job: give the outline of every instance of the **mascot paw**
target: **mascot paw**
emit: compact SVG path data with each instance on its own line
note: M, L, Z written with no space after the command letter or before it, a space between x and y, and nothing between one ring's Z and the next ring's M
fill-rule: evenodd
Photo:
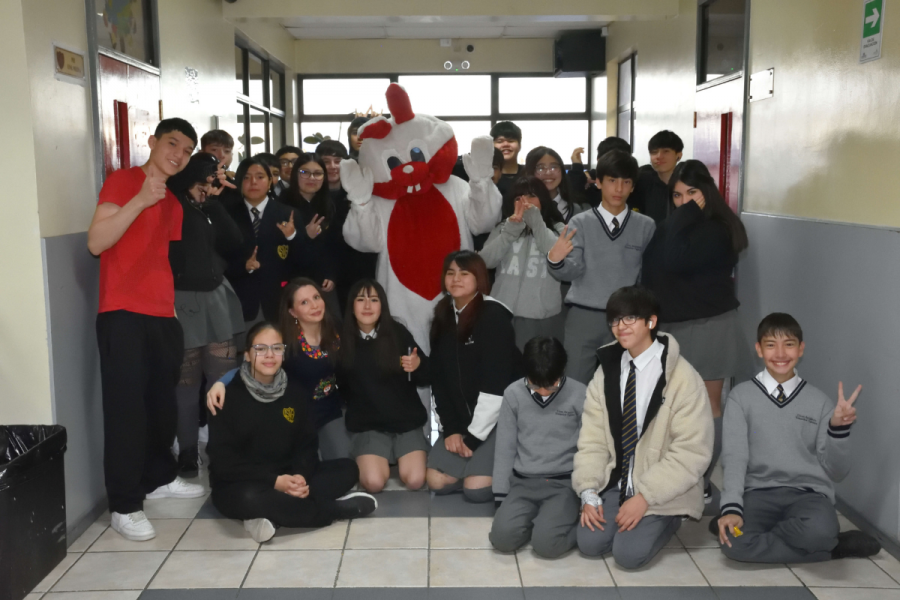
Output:
M356 204L364 204L370 200L372 195L374 184L374 175L370 170L362 167L354 160L350 159L346 159L341 162L341 169L340 171L342 187L346 190L349 200Z
M493 161L494 147L492 138L489 136L480 136L472 139L471 152L463 155L463 161L464 167L468 175L471 180L479 180L491 178L493 175Z

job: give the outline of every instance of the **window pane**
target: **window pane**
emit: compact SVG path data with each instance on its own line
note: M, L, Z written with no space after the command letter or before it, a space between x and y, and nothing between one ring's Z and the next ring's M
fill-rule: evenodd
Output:
M263 95L263 61L252 53L249 53L249 61L248 65L249 75L249 97L254 101L263 105L264 100Z
M593 118L605 118L607 110L607 77L604 75L593 76L592 83L593 88L592 93L592 104L591 113Z
M633 77L632 72L633 63L632 58L630 58L620 63L618 73L618 106L631 109Z
M460 116L491 115L491 80L489 75L428 75L426 76L400 76L398 81L406 90L410 97L413 111L436 116Z
M541 113L584 112L586 108L586 78L520 77L499 78L499 112L504 113Z
M244 83L244 78L245 76L243 64L243 49L239 47L235 47L235 61L236 83L236 91L240 94L246 94Z
M262 152L266 152L266 139L268 134L266 124L266 116L263 112L256 110L250 107L250 125L251 145L250 147L252 156Z
M237 113L236 126L232 129L227 129L234 139L235 143L233 151L233 161L231 166L231 170L235 170L240 161L247 157L245 145L245 124L246 120L245 113L246 106L238 101L237 106Z
M491 127L491 121L453 121L448 124L453 128L458 146L458 151L460 155L470 152L472 139L479 136L489 135Z
M280 117L270 116L270 128L271 152L275 152L283 146L285 145L284 140L284 121Z
M270 68L270 106L284 111L284 96L283 89L284 75Z
M591 124L592 142L592 147L588 148L586 154L587 166L588 164L590 169L596 167L597 155L596 149L599 143L607 137L607 122L605 118L603 119L594 119Z
M319 142L315 140L309 142L305 141L308 137L315 136L321 139L330 139L339 141L349 150L347 137L347 133L348 122L305 122L300 124L300 135L301 137L299 146L306 152L314 152Z
M631 119L632 111L630 110L619 113L617 125L617 136L630 143L631 143Z
M386 109L385 93L390 83L390 79L384 78L373 78L371 79L306 79L302 80L303 102L303 113L311 115L332 114L348 114L356 111L365 113L370 105L378 112Z
M570 163L572 152L576 147L588 147L588 120L525 121L521 120L515 122L522 129L522 148L519 155L519 162L523 164L527 153L532 149L538 146L546 146L555 150L561 157L566 164Z
M700 83L742 71L744 44L745 0L717 0L703 7L703 31L706 37L702 44L703 50L701 76L705 73L705 78Z

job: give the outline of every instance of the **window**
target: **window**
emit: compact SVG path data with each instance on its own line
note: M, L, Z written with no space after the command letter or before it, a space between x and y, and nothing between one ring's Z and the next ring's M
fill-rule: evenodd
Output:
M302 113L308 115L348 114L352 112L365 112L371 105L374 111L379 112L386 110L385 91L391 82L390 78L359 78L355 79L304 79L301 84L302 94Z
M585 111L585 96L586 78L509 77L500 79L499 83L500 113L560 113Z
M607 79L606 75L600 75L593 77L591 82L592 88L591 127L591 134L592 142L586 153L587 164L594 166L597 160L596 151L596 147L601 141L607 137Z
M261 152L274 152L284 145L285 135L285 116L284 75L282 71L268 60L240 46L235 46L235 60L237 107L237 125L234 131L230 131L235 139L235 157L238 161Z
M635 117L634 110L634 103L636 54L633 54L619 64L618 72L617 105L617 136L633 144L634 121Z
M404 87L412 100L413 110L436 116L470 116L491 115L491 75L418 75L416 76L400 76L398 83Z
M699 16L700 21L698 31L700 38L698 45L698 85L724 77L741 73L744 59L744 45L746 0L712 0L700 5Z

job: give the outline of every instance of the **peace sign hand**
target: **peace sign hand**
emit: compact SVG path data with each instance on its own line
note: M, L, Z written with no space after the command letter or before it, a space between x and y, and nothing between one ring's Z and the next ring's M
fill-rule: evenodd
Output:
M845 399L842 382L839 382L838 395L838 400L832 417L830 423L832 427L848 426L856 420L856 408L853 406L863 386L859 384L849 399Z
M215 174L215 178L219 180L221 186L216 186L220 191L226 187L233 189L236 189L236 185L235 185L228 181L227 174L225 170L225 166L224 162L220 163Z
M527 201L521 196L515 199L514 206L514 213L508 217L508 221L512 223L522 223L524 213L526 208Z
M555 243L549 252L548 257L551 262L557 263L561 261L570 254L574 247L572 240L578 229L572 229L571 233L567 233L568 229L568 225L566 225Z
M276 225L286 238L290 238L292 236L296 233L296 229L294 223L294 213L292 210L289 220L285 222L277 223Z
M323 222L325 217L319 218L319 214L315 214L311 221L310 221L305 228L308 236L311 239L315 239L322 231L321 223Z

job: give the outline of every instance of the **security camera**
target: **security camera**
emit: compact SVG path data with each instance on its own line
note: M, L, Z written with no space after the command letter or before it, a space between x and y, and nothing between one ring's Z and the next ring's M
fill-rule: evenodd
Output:
M468 70L470 67L470 62L466 60L465 60L461 62L461 65L460 65L463 70Z
M444 62L443 66L445 70L452 70L453 66L452 62L448 60Z
M475 49L474 45L469 44L466 48L467 52L473 52Z

